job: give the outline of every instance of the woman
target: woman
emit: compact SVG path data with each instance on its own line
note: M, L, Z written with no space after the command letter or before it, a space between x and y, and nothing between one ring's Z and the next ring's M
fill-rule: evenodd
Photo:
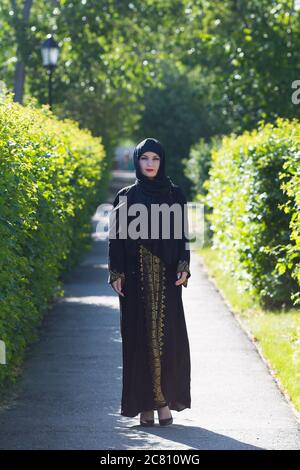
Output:
M115 223L110 223L110 231L108 253L109 276L108 281L119 296L123 362L123 383L121 407L121 415L133 417L140 413L140 425L145 426L154 425L154 410L158 411L159 425L168 425L174 421L170 409L178 411L191 407L190 386L190 352L182 299L182 285L187 286L188 279L191 275L189 267L190 255L187 233L188 229L187 212L183 209L187 201L179 186L174 184L165 173L165 152L160 142L153 138L147 138L136 146L133 156L136 173L135 183L120 190L114 200ZM151 237L151 227L154 223L150 216L151 205L164 203L170 206L176 202L180 210L180 225L182 229L180 237L174 235L175 223L170 225L170 235L167 239L162 234L162 216L159 225L159 238ZM143 204L147 209L149 238L128 236L128 227L133 217L129 215L129 208L136 203ZM124 199L127 204L126 217L127 215L126 229L121 215ZM111 237L112 227L116 229L116 237Z

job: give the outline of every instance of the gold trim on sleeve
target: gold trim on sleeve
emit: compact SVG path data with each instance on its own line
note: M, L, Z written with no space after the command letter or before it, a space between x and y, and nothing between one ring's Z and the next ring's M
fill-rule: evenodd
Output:
M182 272L184 271L188 273L186 280L181 284L185 287L187 287L188 281L188 279L191 275L188 261L186 260L179 260L176 271L178 274L178 272Z
M110 284L115 281L119 278L121 277L122 281L126 280L125 279L125 273L116 271L117 270L109 270L108 284L109 282Z

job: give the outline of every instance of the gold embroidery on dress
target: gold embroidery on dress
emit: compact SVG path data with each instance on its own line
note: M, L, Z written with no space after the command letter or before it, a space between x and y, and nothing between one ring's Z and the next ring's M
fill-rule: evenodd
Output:
M163 407L166 403L161 387L161 361L160 356L162 355L163 337L164 333L163 329L164 325L165 309L165 270L165 266L158 256L154 255L144 246L140 243L139 248L139 252L142 292L146 316L150 364L152 372L153 389L155 405L158 407Z

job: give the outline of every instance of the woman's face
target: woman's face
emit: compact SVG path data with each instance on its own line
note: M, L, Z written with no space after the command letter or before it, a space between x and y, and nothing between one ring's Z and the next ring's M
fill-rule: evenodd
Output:
M142 174L146 175L147 176L151 179L153 179L156 175L158 171L160 163L160 156L154 152L148 151L144 153L143 153L139 159L139 163Z

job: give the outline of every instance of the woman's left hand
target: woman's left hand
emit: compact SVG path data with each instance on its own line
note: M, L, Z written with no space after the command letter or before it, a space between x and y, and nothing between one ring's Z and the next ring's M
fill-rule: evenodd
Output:
M177 273L178 280L175 283L175 285L180 285L185 282L185 281L187 277L188 273L184 271L185 272L181 272Z

